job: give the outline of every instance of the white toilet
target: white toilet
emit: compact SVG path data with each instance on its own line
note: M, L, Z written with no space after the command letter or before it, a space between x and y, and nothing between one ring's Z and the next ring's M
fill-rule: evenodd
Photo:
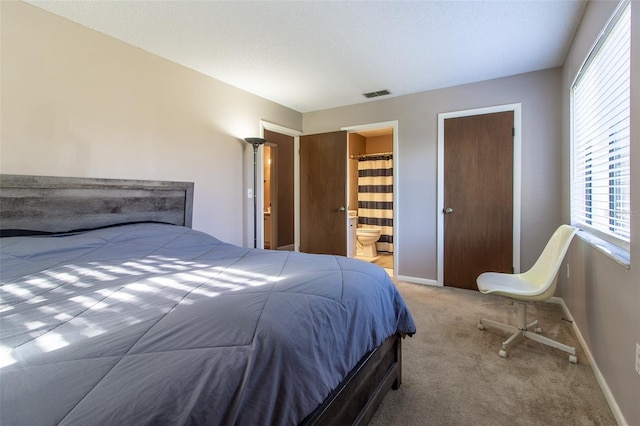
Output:
M356 229L357 247L357 251L356 253L358 257L372 258L377 256L376 243L380 237L381 231L379 228L365 228L361 227Z

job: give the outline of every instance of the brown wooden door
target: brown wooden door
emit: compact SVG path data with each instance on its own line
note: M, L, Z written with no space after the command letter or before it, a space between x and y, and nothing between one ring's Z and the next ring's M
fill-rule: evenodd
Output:
M341 131L328 133L300 136L300 251L310 253L347 255L347 196L346 191L347 145L347 131Z
M444 124L444 208L452 210L444 215L444 285L477 290L476 279L481 272L490 271L512 273L513 267L513 111L445 119Z

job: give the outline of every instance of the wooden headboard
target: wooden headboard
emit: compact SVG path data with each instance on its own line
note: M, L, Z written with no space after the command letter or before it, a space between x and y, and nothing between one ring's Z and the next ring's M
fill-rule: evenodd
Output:
M24 230L42 232L63 232L82 229L89 229L125 223L151 221L192 227L193 194L194 184L190 182L178 182L108 179L17 175L0 174L0 230L7 236L7 230Z

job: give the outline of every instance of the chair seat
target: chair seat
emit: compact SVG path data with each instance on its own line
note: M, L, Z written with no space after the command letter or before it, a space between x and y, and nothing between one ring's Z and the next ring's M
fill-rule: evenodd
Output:
M492 272L486 272L479 275L477 279L477 284L479 291L485 294L495 294L518 300L528 300L542 293L545 289L521 278L521 274L508 274Z

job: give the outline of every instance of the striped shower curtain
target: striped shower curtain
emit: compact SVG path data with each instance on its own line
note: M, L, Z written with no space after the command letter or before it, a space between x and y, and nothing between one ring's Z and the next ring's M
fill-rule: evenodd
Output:
M393 162L392 155L373 155L360 158L358 162L358 223L365 227L379 227L382 235L376 244L378 252L393 252Z

